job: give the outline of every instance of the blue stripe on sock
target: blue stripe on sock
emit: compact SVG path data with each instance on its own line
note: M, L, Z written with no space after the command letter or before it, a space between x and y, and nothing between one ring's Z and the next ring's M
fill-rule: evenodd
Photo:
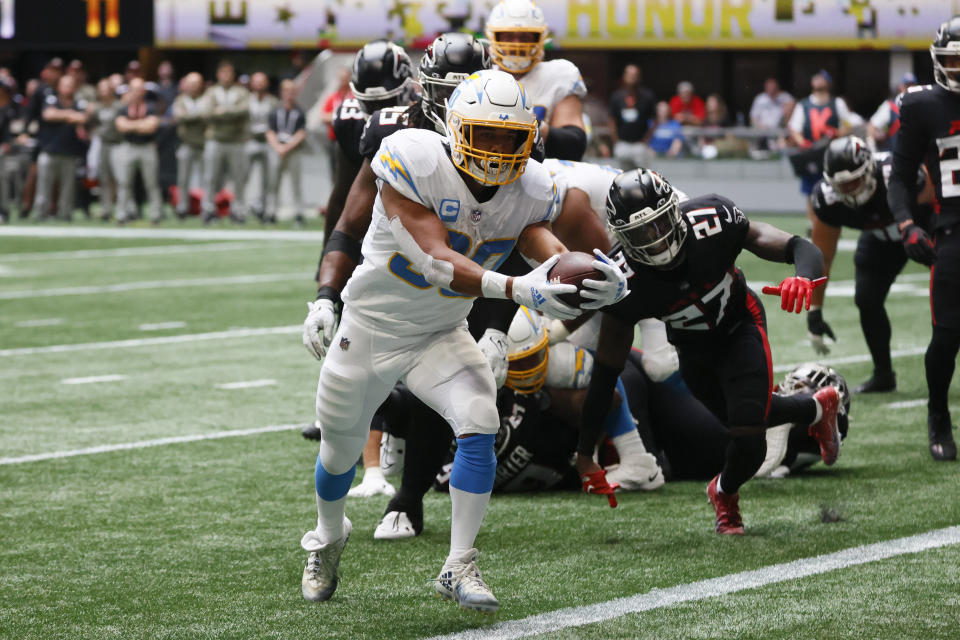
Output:
M616 387L622 400L618 408L609 414L604 421L604 429L608 436L612 438L627 433L636 428L628 405L626 392L622 380L618 377Z
M669 376L663 383L664 384L679 392L690 394L689 390L679 370Z
M318 454L315 470L315 479L316 491L320 498L326 501L330 502L338 500L342 498L346 495L350 488L356 472L356 463L345 473L338 475L331 474L325 470Z
M495 434L478 434L457 440L458 445L455 456L451 473L450 486L463 491L476 494L482 494L491 492L494 484L496 465L496 459L494 451Z

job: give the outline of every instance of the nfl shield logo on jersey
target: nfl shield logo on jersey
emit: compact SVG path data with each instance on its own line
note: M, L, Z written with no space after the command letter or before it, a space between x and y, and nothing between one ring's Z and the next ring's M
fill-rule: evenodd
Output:
M471 221L476 224L480 222L482 211L479 209L473 209L471 212Z
M342 337L339 343L339 346L342 351L344 351L348 350L350 345L350 340L346 337Z

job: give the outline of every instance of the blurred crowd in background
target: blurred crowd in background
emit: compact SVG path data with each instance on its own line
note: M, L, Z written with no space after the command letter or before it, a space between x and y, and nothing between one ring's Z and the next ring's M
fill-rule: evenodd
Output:
M38 77L18 82L7 68L0 68L0 222L12 218L71 220L76 213L121 224L144 216L157 225L167 216L200 215L206 224L224 217L241 224L251 216L264 223L277 222L282 182L289 181L286 212L299 224L325 212L321 204L306 208L303 193L304 156L322 154L325 175L309 177L327 183L331 180L333 131L330 125L338 104L351 95L349 66L339 65L316 98L305 105L301 90L312 69L309 60L273 78L261 71L235 68L231 61L220 61L212 78L193 71L179 74L169 60L161 61L149 78L138 60L130 61L121 73L90 79L81 59L67 62L57 56L47 61ZM747 112L730 113L722 96L680 80L673 96L657 95L644 84L642 68L627 63L611 96L588 95L583 109L590 139L587 156L626 166L647 166L655 157L764 158L792 149L806 149L853 130L865 136L876 149L887 149L898 125L896 94L917 81L910 72L868 119L851 110L843 99L833 95L830 73L820 70L809 79L810 86L785 91L774 76L767 79ZM825 105L832 117L823 120Z

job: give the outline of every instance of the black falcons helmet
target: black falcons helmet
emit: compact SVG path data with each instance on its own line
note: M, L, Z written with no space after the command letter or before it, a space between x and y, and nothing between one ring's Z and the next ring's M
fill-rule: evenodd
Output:
M930 48L936 82L946 90L960 93L960 15L941 25Z
M813 393L827 386L834 386L837 390L840 397L841 405L838 414L838 425L842 438L845 438L848 432L851 401L851 395L845 378L832 367L816 363L806 363L797 367L787 374L784 379L779 385L778 390L781 395L791 395L802 392Z
M682 252L687 230L683 221L677 194L671 185L656 172L642 168L624 172L615 178L609 190L606 202L607 220L609 228L621 244L625 253L635 261L662 269L673 268Z
M413 75L413 66L405 51L395 44L386 40L377 40L368 43L359 51L354 59L350 87L355 97L368 115L379 109L404 104L408 97L408 91Z
M874 172L875 164L872 153L864 141L855 136L846 136L832 141L825 152L823 176L828 185L832 188L839 200L848 206L855 208L866 204L874 194L877 184L876 177Z
M484 45L471 34L452 32L440 35L427 48L420 61L419 70L419 79L422 89L422 102L424 114L432 121L439 132L445 132L446 109L445 102L459 83L472 73L491 68L491 61Z

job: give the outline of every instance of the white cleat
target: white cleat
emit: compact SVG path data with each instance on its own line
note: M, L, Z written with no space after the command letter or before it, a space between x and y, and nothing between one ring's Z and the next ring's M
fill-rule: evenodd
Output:
M456 561L445 564L435 582L435 589L438 596L455 601L462 608L487 613L495 613L499 608L499 602L483 580L475 562L478 555L477 549L471 549Z
M334 593L338 585L338 570L341 556L352 530L352 525L349 519L344 517L344 537L334 542L317 546L316 533L311 531L304 535L301 545L307 548L317 547L310 552L302 577L302 590L303 596L306 600L318 602L329 600Z
M652 491L661 487L666 482L662 471L653 455L648 453L634 455L622 460L619 465L608 470L606 478L609 483L618 483L621 489L627 491Z
M414 537L418 535L408 515L404 512L394 511L389 511L382 519L378 525L374 533L374 539L379 540L394 540Z

